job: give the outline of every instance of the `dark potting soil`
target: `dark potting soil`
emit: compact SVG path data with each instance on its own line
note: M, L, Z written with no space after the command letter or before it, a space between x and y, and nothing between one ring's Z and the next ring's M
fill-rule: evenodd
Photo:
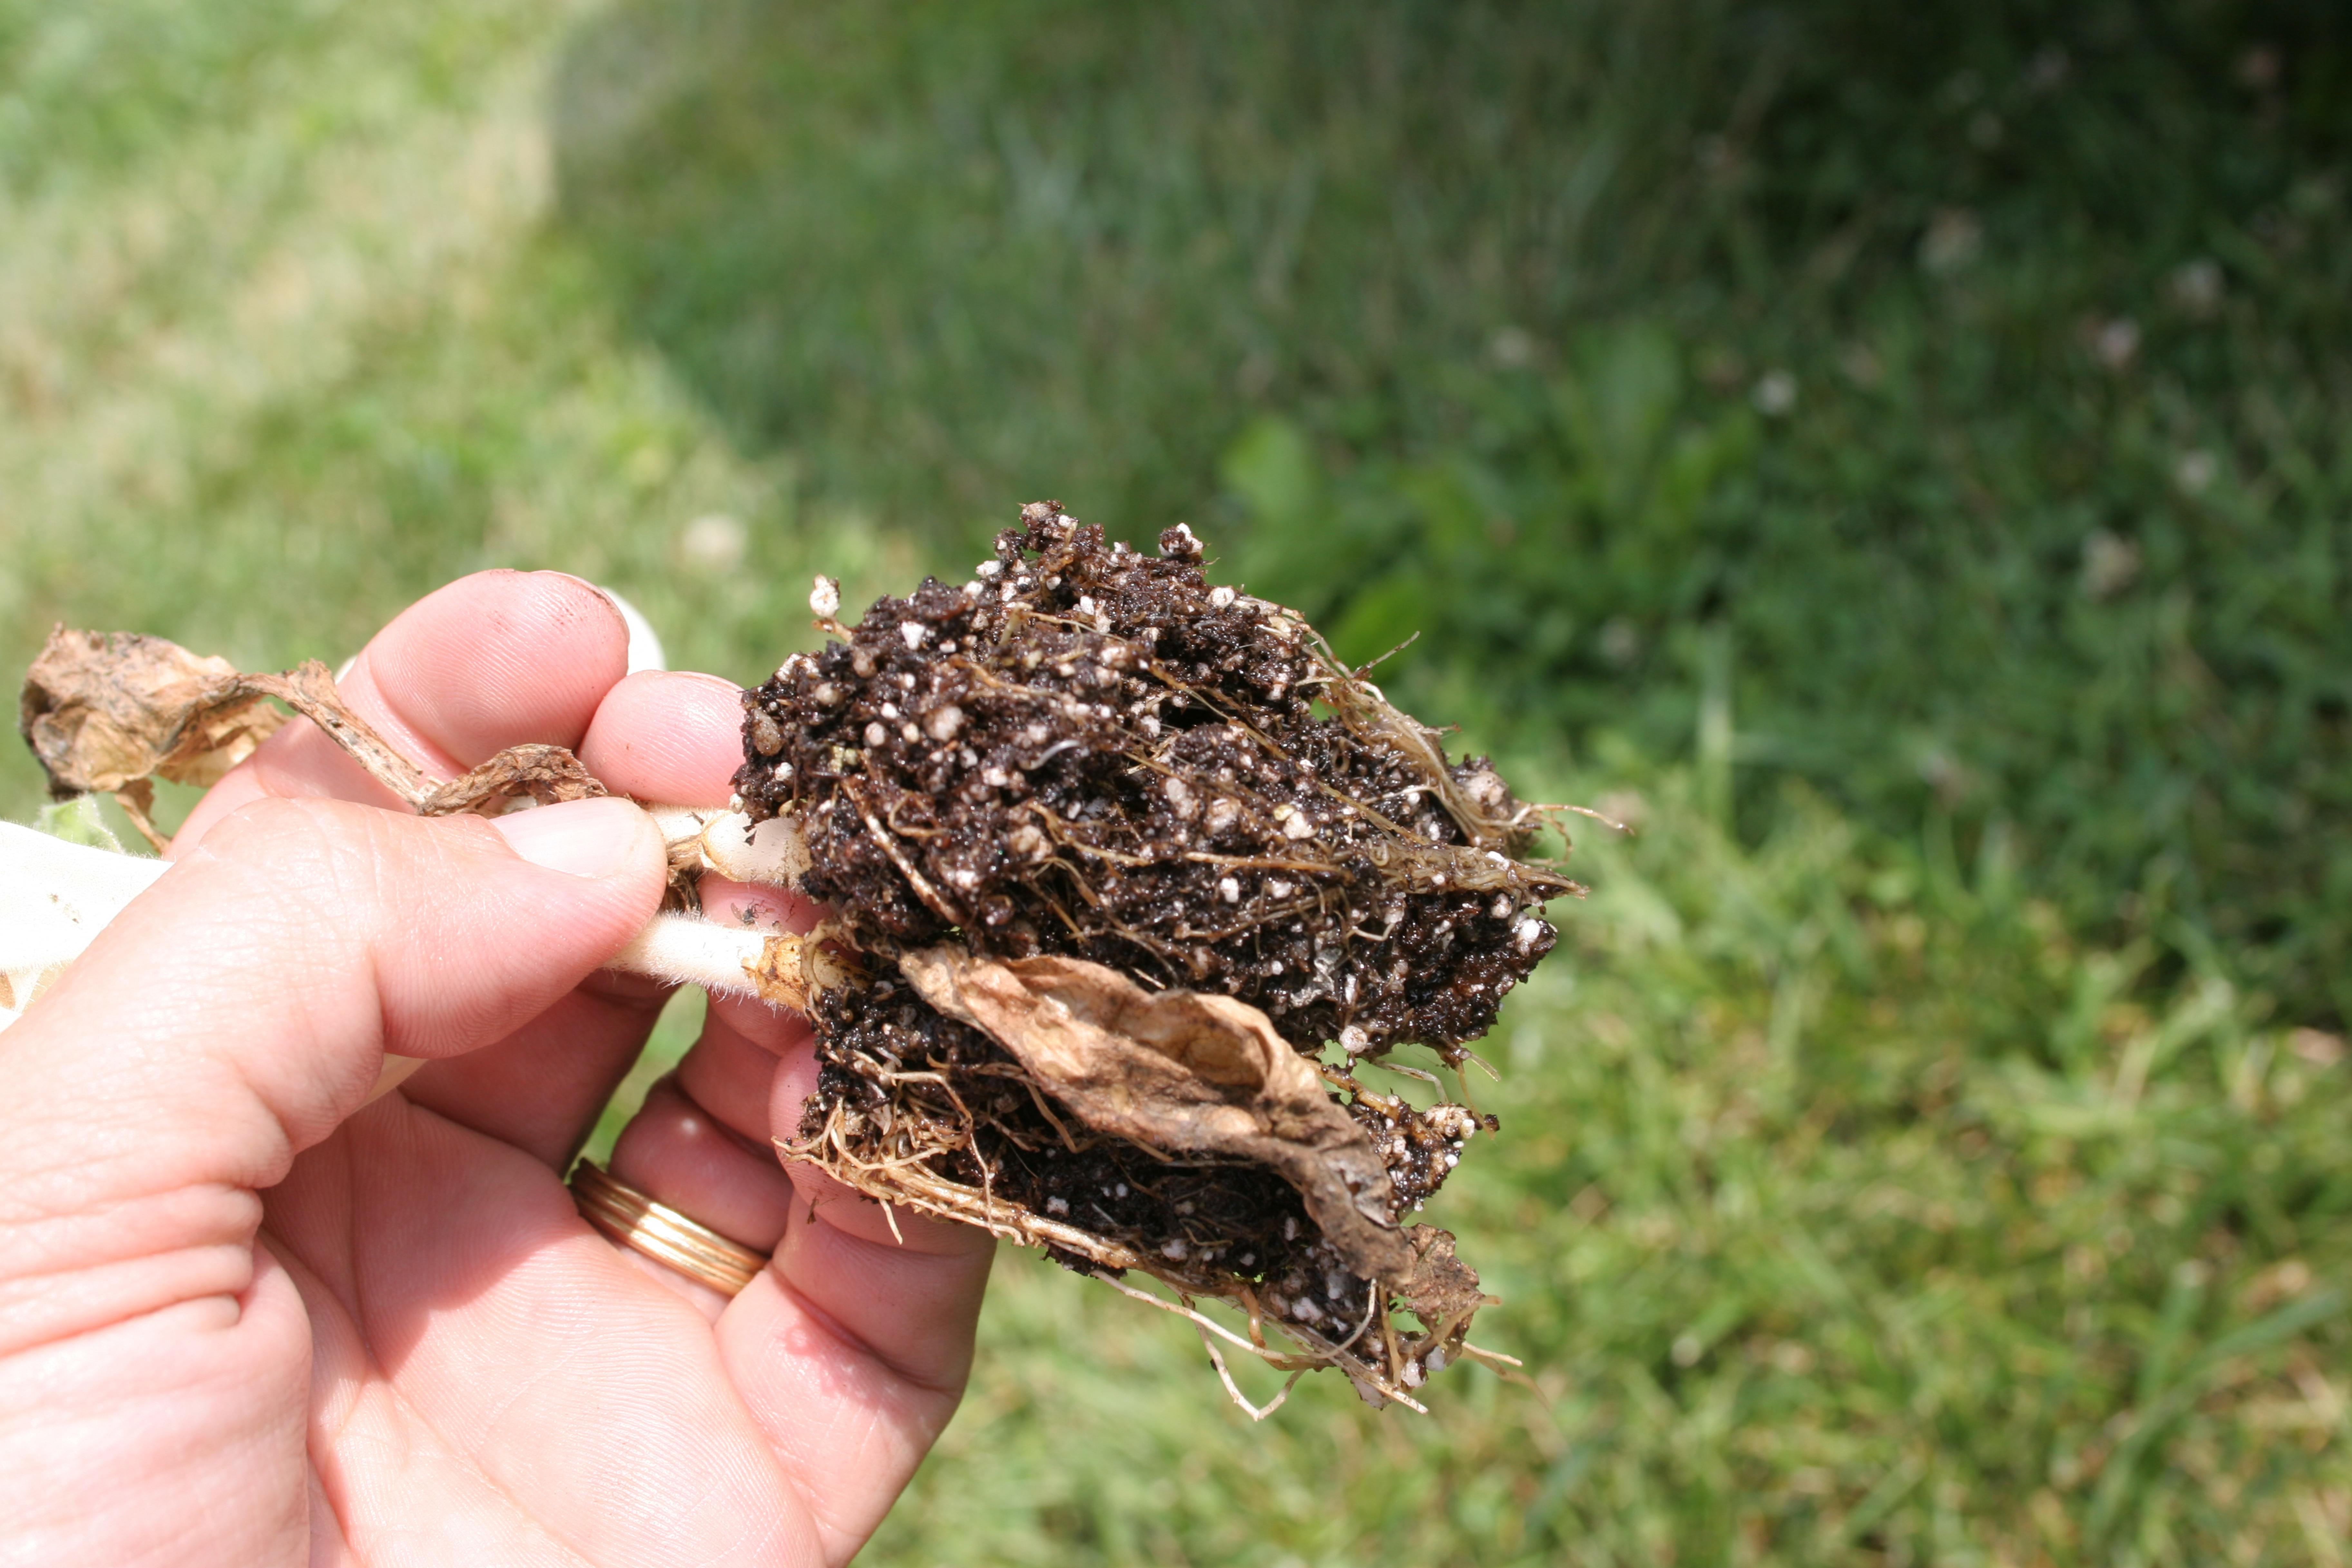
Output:
M1298 1194L1274 1171L1097 1136L1030 1081L986 1034L938 1014L895 974L895 954L950 942L992 959L1067 954L1118 969L1143 986L1217 993L1257 1007L1302 1055L1344 1052L1341 1099L1387 1166L1399 1222L1434 1194L1473 1135L1496 1125L1459 1106L1414 1107L1357 1084L1357 1064L1420 1042L1458 1070L1505 996L1556 943L1540 906L1574 886L1522 857L1541 824L1481 758L1447 761L1435 739L1339 665L1295 613L1206 581L1198 540L1175 528L1146 556L1039 502L962 586L929 580L907 598L883 598L820 653L797 655L746 698L745 759L735 785L751 818L793 817L810 858L803 889L833 905L837 938L856 950L863 978L821 992L812 1008L823 1072L803 1131L846 1106L883 1132L910 1115L932 1122L934 1174L1133 1249L1173 1279L1249 1280L1272 1311L1325 1332L1368 1320L1368 1292L1310 1222Z

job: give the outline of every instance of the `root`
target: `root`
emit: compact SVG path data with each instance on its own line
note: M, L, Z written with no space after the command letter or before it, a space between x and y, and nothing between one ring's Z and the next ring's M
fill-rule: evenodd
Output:
M1280 1408L1305 1373L1305 1369L1294 1370L1273 1398L1262 1406L1252 1403L1240 1390L1225 1363L1222 1352L1205 1327L1196 1322L1202 1344L1225 1390L1234 1402L1255 1421L1263 1421Z
M1002 1239L1045 1250L1119 1293L1191 1321L1202 1338L1226 1392L1256 1420L1280 1405L1290 1385L1262 1407L1243 1395L1223 1360L1223 1345L1244 1352L1292 1378L1326 1366L1344 1371L1368 1399L1426 1412L1412 1391L1452 1359L1491 1357L1466 1350L1464 1339L1482 1297L1442 1312L1427 1298L1438 1293L1406 1281L1368 1280L1362 1317L1337 1340L1264 1309L1257 1286L1227 1271L1189 1267L1076 1224L1001 1200L990 1189L943 1177L933 1164L972 1152L974 1125L960 1100L955 1119L937 1115L916 1096L922 1088L951 1091L940 1071L877 1073L893 1094L886 1131L880 1116L836 1101L813 1131L775 1144L784 1159L808 1163L881 1205L896 1236L898 1205L930 1217L979 1226ZM1244 1319L1247 1337L1203 1313L1197 1303L1222 1300ZM1173 1300L1121 1277L1142 1275L1166 1288ZM1282 1343L1269 1346L1264 1331L1270 1321ZM1411 1313L1419 1325L1399 1321L1401 1313Z

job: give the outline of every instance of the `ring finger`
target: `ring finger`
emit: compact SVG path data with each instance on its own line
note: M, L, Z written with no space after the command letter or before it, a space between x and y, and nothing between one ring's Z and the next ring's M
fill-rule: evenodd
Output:
M761 1256L773 1252L788 1228L793 1186L770 1151L747 1140L695 1100L674 1076L657 1083L617 1142L610 1165L613 1177L698 1224ZM709 1283L661 1264L632 1249L632 1256L645 1269L685 1296L714 1321L730 1296Z
M615 1143L611 1170L616 1178L719 1234L763 1254L773 1250L784 1233L793 1187L772 1152L770 1107L782 1058L804 1053L810 1034L804 1018L745 1000L715 998L699 1037L674 1073L658 1083ZM705 913L712 920L780 929L807 929L816 911L782 889L747 887L710 877L703 885ZM697 1284L687 1292L709 1312L725 1302L716 1292ZM661 1276L682 1281L684 1277L655 1265Z

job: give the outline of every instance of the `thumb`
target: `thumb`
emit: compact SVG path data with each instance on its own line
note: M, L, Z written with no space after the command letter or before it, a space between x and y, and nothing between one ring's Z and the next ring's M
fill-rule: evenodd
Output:
M666 877L664 845L651 819L628 801L606 798L548 806L499 818L421 819L352 804L317 800L258 802L238 810L127 908L27 1016L0 1037L0 1080L12 1086L0 1109L0 1245L81 1215L118 1233L129 1210L196 1191L230 1194L267 1187L363 1102L386 1052L433 1058L460 1054L499 1039L551 1005L625 942L656 909ZM75 1265L42 1245L44 1270ZM154 1242L184 1246L163 1222Z

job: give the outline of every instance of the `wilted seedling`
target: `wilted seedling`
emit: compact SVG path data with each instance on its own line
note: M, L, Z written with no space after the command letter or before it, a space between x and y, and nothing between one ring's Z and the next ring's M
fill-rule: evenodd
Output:
M1195 1321L1234 1397L1219 1341L1293 1372L1338 1365L1373 1404L1402 1401L1450 1361L1483 1354L1464 1337L1485 1298L1446 1232L1412 1221L1480 1133L1497 1130L1466 1095L1422 1108L1364 1080L1370 1066L1437 1083L1390 1054L1420 1044L1459 1076L1499 1005L1556 941L1541 906L1576 887L1528 855L1545 809L1519 804L1485 760L1448 761L1435 737L1339 661L1296 613L1205 581L1198 540L1180 526L1146 556L1040 502L961 588L932 581L842 626L838 586L821 579L810 603L834 641L748 692L736 813L655 808L672 836L678 896L621 963L804 1008L814 1025L821 1081L785 1151L885 1205L981 1226ZM436 788L412 769L402 794L423 810L496 810L518 793L551 799L600 789L569 756L538 747ZM739 879L791 884L834 911L809 938L761 937L694 916L693 877L708 866ZM38 678L27 685L26 730L63 788L124 788L58 751L76 711L112 711ZM101 725L148 733L143 752L186 767L182 723ZM205 668L215 716L267 685ZM1213 1300L1236 1309L1233 1327L1198 1310ZM1136 1287L1134 1273L1164 1282L1174 1300Z

